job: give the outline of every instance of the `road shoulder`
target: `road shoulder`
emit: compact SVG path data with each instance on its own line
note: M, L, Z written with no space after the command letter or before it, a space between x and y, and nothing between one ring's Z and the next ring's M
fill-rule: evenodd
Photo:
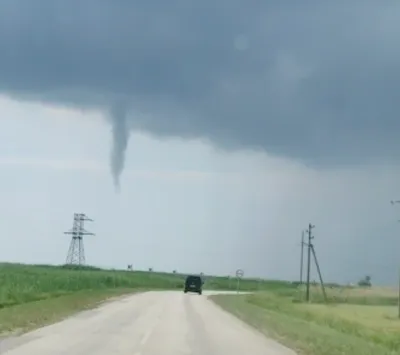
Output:
M118 297L122 297L133 293L137 293L137 290L131 289L107 289L103 290L86 290L43 300L25 303L0 309L0 338L5 338L22 334L40 327L55 323L60 321L79 312L95 308L104 303Z

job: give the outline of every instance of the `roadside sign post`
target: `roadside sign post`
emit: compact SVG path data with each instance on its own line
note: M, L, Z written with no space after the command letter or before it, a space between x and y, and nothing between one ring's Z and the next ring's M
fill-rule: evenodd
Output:
M240 287L240 281L241 279L244 275L244 271L242 269L238 269L236 272L237 284L237 290L236 290L238 294Z

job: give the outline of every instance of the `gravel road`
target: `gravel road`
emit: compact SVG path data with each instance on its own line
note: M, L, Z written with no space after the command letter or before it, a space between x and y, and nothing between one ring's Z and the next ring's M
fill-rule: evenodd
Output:
M94 310L86 311L63 321L14 338L7 339L0 342L0 354L13 355L175 355L296 355L292 351L263 336L231 315L223 311L206 297L213 292L204 292L202 296L175 291L149 292L126 297L109 302Z

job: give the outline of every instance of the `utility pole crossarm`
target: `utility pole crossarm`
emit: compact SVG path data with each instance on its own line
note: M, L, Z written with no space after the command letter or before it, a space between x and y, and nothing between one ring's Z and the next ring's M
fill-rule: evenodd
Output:
M80 218L81 221L88 221L93 222L94 220L89 218L84 215L83 214Z
M64 234L69 235L81 235L79 236L90 235L95 236L95 234L90 232L82 231L80 232L71 231L67 232L64 232Z

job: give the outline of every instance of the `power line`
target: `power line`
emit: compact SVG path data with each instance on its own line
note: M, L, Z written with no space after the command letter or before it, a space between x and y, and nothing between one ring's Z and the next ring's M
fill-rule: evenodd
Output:
M88 218L85 214L81 213L74 213L74 217L73 226L71 231L64 232L64 234L68 234L72 236L71 242L69 247L66 260L66 264L75 265L85 265L85 256L83 240L83 236L90 235L96 235L93 233L89 232L84 229L84 225L85 221L93 221L92 219Z

